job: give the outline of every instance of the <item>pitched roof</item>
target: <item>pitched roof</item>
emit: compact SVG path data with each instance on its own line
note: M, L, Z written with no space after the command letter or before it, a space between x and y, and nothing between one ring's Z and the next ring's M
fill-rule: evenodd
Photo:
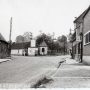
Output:
M47 47L47 45L45 41L41 42L43 43L40 43L39 47Z
M6 41L0 32L0 40L5 41L6 43Z
M86 15L90 9L90 5L79 17L74 20L74 23L78 22L82 22L83 19Z
M13 43L11 47L13 49L28 49L26 48L30 47L30 42L26 42L22 43Z

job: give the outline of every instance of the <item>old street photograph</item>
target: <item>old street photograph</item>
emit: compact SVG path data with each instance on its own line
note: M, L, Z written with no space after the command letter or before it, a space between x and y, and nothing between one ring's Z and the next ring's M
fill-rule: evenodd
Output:
M90 0L0 0L0 89L38 89L45 88L43 89L58 88L90 88Z

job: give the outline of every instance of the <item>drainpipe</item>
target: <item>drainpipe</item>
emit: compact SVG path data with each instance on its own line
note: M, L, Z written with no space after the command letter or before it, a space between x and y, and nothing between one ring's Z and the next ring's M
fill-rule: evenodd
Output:
M82 22L82 28L81 39L81 64L83 61L83 35L84 23L84 19Z
M83 32L81 35L82 40L81 41L81 64L83 60Z

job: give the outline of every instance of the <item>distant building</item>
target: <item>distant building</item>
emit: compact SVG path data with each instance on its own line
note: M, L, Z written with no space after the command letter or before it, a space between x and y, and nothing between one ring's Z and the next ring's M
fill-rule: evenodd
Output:
M28 47L28 55L30 56L34 56L38 55L38 47L36 47L36 41L37 40L33 39L31 41L30 47Z
M73 40L72 44L73 42L73 57L80 61L84 62L88 64L90 64L90 5L80 16L75 19L74 24L75 27L75 31L72 37L73 38L72 42Z
M29 42L17 43L13 43L12 46L11 54L14 55L20 55L27 56L27 55L31 56L35 56L36 54L37 51L38 53L38 48L36 46L36 41L34 39Z
M27 42L23 43L12 43L11 50L11 54L14 55L27 55L28 53L28 47L30 47L30 42Z
M21 55L26 56L24 55L28 56L27 55L31 56L40 55L47 55L48 48L46 43L44 41L41 43L40 44L37 48L36 44L36 40L34 39L33 38L30 42L18 43L13 43L12 46L11 54L14 55Z
M71 54L70 51L72 48L72 43L71 42L67 42L67 54Z
M39 48L38 46L40 55L47 55L48 49L48 47L46 43L45 42L44 40L41 44L40 42Z
M9 56L10 56L9 51L9 44L4 38L0 32L0 58L5 58Z

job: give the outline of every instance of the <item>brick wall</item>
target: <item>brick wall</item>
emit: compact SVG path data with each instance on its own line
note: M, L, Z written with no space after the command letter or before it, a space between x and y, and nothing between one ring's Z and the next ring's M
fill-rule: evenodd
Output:
M90 10L85 17L84 20L84 32L83 30L84 34L89 31L90 31ZM90 44L86 45L84 45L83 48L83 54L84 56L88 56L89 55L90 57Z

